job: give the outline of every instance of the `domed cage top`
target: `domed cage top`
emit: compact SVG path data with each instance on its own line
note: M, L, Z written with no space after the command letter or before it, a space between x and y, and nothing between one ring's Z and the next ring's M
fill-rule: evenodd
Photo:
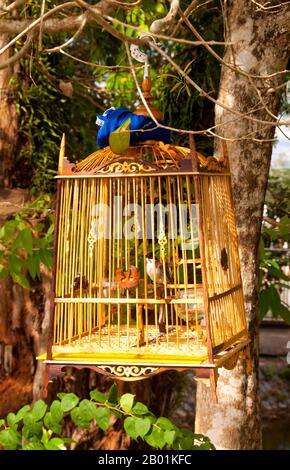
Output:
M194 368L201 379L209 378L215 389L216 369L221 366L233 367L240 351L246 348L248 341L230 177L226 154L223 161L205 157L189 149L153 141L131 147L124 154L115 154L107 147L94 153L79 163L71 164L64 156L64 137L61 146L58 177L53 280L53 298L48 349L45 361L51 371L62 366L89 367L115 377L129 380L143 378L166 369Z

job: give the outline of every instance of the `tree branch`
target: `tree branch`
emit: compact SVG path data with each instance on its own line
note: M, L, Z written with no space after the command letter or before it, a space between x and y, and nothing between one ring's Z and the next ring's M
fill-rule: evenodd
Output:
M26 53L30 48L33 41L33 33L29 33L25 42L21 49L18 52L8 59L0 63L0 70L8 67L12 65L25 55Z
M15 0L15 1L8 5L1 8L0 11L3 12L7 13L20 6L24 4L26 0Z
M180 1L178 0L169 0L171 5L168 14L163 18L156 20L151 24L150 31L154 33L167 32L171 26L175 23L175 19L177 15L179 8Z

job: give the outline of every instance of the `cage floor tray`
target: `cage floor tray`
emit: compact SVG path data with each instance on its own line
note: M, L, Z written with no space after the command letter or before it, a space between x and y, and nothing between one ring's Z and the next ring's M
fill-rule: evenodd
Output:
M158 329L153 325L145 326L143 334L139 332L136 327L132 327L112 325L110 327L106 326L79 338L75 338L60 345L53 345L53 353L60 354L86 355L109 356L117 353L120 360L121 354L141 357L145 355L146 357L167 356L171 358L187 357L188 359L205 360L207 356L207 349L204 341L199 340L196 332L181 326L177 328L168 326L166 333L160 333Z

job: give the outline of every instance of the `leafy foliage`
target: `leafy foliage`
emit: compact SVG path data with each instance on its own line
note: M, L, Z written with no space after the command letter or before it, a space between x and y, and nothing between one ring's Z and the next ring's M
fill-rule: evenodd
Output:
M58 398L48 407L43 400L38 400L33 407L26 405L15 414L10 412L6 418L0 420L0 445L6 450L66 450L73 439L62 436L62 424L65 419L71 419L79 428L88 429L93 423L105 432L110 427L110 417L114 416L123 421L124 429L131 439L136 440L141 439L155 449L172 449L177 450L214 449L213 445L208 438L202 435L197 435L187 429L179 428L171 422L168 418L162 417L157 418L144 404L135 401L135 396L127 392L118 399L116 383L111 388L107 394L94 390L90 392L90 400L86 399L81 400L73 393L59 393Z
M289 198L290 194L288 182L290 178L289 171L285 170L284 172L275 172L270 176L266 198L267 213L262 228L262 234L259 248L260 270L259 274L260 292L260 318L264 318L268 311L271 311L274 318L280 317L290 325L290 313L289 306L284 303L281 298L281 290L290 288L290 277L285 274L282 267L289 265L289 260L287 257L287 249L283 248L285 241L287 245L290 241Z
M52 247L54 228L54 217L50 208L52 201L50 195L39 198L27 206L13 218L5 222L0 229L0 280L9 276L18 284L25 288L30 288L29 277L35 280L40 274L40 267L41 263L51 270L52 266Z

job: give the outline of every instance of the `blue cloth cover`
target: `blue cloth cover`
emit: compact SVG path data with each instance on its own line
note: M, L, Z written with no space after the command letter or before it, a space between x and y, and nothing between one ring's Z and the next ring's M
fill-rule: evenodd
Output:
M109 145L109 135L118 128L129 118L131 119L130 126L130 130L136 132L131 132L130 137L130 145L132 145L149 140L161 141L165 143L170 143L170 131L163 128L158 128L151 131L143 132L137 131L141 129L150 129L156 127L156 125L150 117L141 115L137 115L124 108L119 108L115 109L111 108L102 115L97 115L97 124L101 126L97 134L97 144L99 148L103 148ZM163 125L165 121L157 121Z

